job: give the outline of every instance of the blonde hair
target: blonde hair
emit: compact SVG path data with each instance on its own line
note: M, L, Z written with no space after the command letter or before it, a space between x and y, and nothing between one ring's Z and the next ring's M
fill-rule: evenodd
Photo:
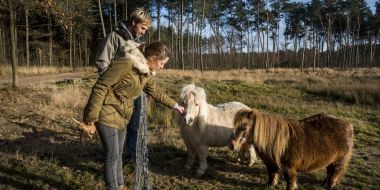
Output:
M152 19L148 12L145 11L144 8L136 8L130 15L129 23L127 24L131 25L134 20L135 24L141 23L145 23L151 26L152 20Z

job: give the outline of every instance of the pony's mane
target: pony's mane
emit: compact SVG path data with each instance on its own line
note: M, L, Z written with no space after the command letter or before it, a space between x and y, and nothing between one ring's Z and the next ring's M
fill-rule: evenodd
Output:
M192 94L193 92L197 101L201 100L206 101L206 94L204 89L200 87L197 87L193 84L188 84L183 87L180 94L180 99L183 100L184 100L187 95L192 92Z
M284 152L287 147L290 137L295 137L302 129L301 124L299 121L292 119L287 119L280 117L264 114L254 110L247 110L245 111L251 113L251 116L247 117L254 123L253 124L254 131L250 132L254 132L253 137L253 141L257 148L262 151L278 164L280 164L280 159ZM240 120L244 119L244 114L240 119ZM247 115L245 113L245 118ZM234 122L239 122L238 120Z

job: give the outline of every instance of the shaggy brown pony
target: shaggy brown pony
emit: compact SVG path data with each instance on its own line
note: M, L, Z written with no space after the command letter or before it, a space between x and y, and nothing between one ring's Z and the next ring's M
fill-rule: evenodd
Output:
M342 120L329 115L319 114L300 120L300 121L267 115L254 110L241 110L235 115L234 124L234 135L230 142L230 149L238 150L243 146L253 143L258 156L263 160L267 168L269 178L268 185L277 185L279 177L280 171L282 171L287 182L287 189L291 190L297 188L296 180L297 180L296 172L312 172L323 168L327 168L327 176L325 180L328 189L332 189L343 174L351 157L353 145L353 128L351 124Z

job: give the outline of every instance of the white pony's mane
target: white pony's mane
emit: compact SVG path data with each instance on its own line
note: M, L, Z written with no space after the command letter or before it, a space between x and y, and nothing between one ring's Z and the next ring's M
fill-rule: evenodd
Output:
M204 89L200 87L197 87L193 84L189 84L183 86L180 96L181 100L184 100L189 97L187 96L190 94L194 95L194 101L199 103L199 111L197 121L196 127L197 125L202 132L205 129L207 121L208 115L208 107L211 106L206 101L206 94Z
M196 87L194 84L188 84L183 87L180 94L180 99L183 100L184 100L187 94L191 92L193 92L197 101L202 102L202 101L206 102L206 94L204 89L200 87Z

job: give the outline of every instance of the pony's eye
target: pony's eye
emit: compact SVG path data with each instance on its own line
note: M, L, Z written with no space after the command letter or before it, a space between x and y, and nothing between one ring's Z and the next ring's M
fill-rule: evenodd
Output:
M200 105L196 103L195 106L196 106Z

